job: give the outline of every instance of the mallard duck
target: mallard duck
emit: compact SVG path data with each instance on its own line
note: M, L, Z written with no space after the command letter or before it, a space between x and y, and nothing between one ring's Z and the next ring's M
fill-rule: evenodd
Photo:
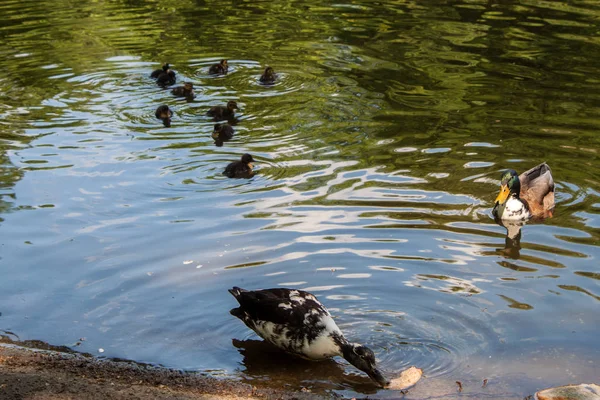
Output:
M179 97L194 98L195 96L193 88L193 84L190 82L185 82L183 86L177 87L173 89L172 89L171 93L176 96Z
M159 76L161 74L168 71L170 67L168 63L164 63L166 64L163 64L162 68L154 70L151 74L151 78L157 79Z
M251 329L264 339L279 348L287 352L306 359L320 360L336 356L341 356L357 368L365 372L374 381L384 388L389 383L377 367L374 353L368 347L358 344L348 342L326 308L317 299L313 294L300 290L280 288L250 291L235 287L228 291L239 301L240 306L231 310L230 313L241 320Z
M157 84L162 87L164 87L172 85L176 83L176 75L174 71L170 69L167 69L169 70L163 72L158 76L157 80Z
M501 189L495 201L495 205L492 212L494 216L501 219L514 220L525 220L532 217L537 218L541 218L552 217L554 206L554 191L555 187L550 168L545 162L523 173L519 176L514 170L508 170L504 172L501 178Z
M212 134L213 139L223 141L229 140L233 137L234 131L233 127L231 125L227 124L215 124L214 126L214 130Z
M273 67L267 66L264 72L261 76L260 78L260 82L264 84L273 84L278 76L274 73Z
M215 121L217 121L233 119L235 114L235 110L238 109L237 103L234 101L229 101L225 107L220 105L212 107L207 113L207 115L212 116Z
M209 74L227 74L228 70L228 63L226 59L221 59L220 63L210 66L209 70Z
M252 155L246 153L242 156L240 161L236 161L228 164L223 173L223 174L229 178L247 178L252 176L253 170L252 172L253 167L252 162L254 162Z
M166 127L169 127L173 113L167 105L161 105L155 110L155 115L157 119L161 119Z

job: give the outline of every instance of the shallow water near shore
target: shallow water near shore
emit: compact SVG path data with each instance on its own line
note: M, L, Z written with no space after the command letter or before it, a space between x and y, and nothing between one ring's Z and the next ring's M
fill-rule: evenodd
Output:
M529 395L543 387L594 381L600 376L600 268L600 138L600 40L598 25L600 6L590 0L571 3L522 1L518 4L494 5L484 2L403 1L334 3L220 2L205 1L145 3L134 0L103 2L26 1L2 3L0 110L0 333L22 340L34 339L94 354L282 386L361 396L377 393L367 378L341 360L319 363L300 362L273 351L227 311L236 305L227 288L296 287L312 291L329 309L348 338L371 347L390 376L413 364L423 369L427 379L501 382L511 388L507 398ZM494 223L490 213L503 168L524 171L545 160L550 166L556 183L555 218L522 227L518 240L506 239L507 229ZM234 138L218 148L211 137L214 122L204 115L208 107L230 100L239 104ZM150 72L169 61L181 82L193 81L197 96L191 103L173 97L149 78ZM257 160L253 179L227 179L220 174L226 165L248 151ZM171 127L165 128L153 115L159 104L167 104L175 111ZM280 75L276 85L260 86L258 78L267 64ZM209 76L208 67L222 58L230 60L227 76ZM393 395L379 390L378 398Z

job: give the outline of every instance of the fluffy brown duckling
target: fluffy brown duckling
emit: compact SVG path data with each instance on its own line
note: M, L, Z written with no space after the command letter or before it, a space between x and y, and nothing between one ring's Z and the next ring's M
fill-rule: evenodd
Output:
M168 63L164 63L166 64L163 64L162 68L154 70L151 74L150 77L154 79L157 79L161 73L166 72L170 69L170 67Z
M161 119L162 120L165 127L169 127L173 113L167 105L160 105L156 110L155 115L157 119Z
M228 70L228 63L226 59L221 59L220 63L210 66L209 70L209 74L227 74Z
M233 137L234 131L233 127L231 125L227 124L215 124L214 126L214 130L212 134L213 139L223 141L229 140Z
M262 74L260 78L260 82L263 84L271 84L275 83L277 76L274 71L272 67L268 66L267 66L263 74Z
M172 85L176 83L176 76L174 71L170 69L167 70L167 71L160 74L157 79L157 84L162 87L164 87Z
M195 96L193 89L193 84L190 82L185 82L183 86L177 87L173 89L172 89L171 93L174 95L178 97L185 97L189 99L194 98Z
M253 157L247 153L242 156L240 161L236 161L229 164L224 170L223 174L229 178L247 178L252 177L253 173L252 169L253 167L251 163L254 162Z
M235 110L238 109L237 103L234 101L229 101L226 106L220 106L222 105L212 107L207 113L207 115L212 116L215 121L217 121L233 119L235 114Z

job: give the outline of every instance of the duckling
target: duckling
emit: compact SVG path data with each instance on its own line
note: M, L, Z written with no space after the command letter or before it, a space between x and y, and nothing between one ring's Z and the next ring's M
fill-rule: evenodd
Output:
M209 74L227 74L228 70L228 63L226 59L221 59L220 63L210 66L209 70Z
M223 141L229 140L233 137L234 131L233 127L231 125L227 124L215 124L214 126L214 130L212 134L213 139Z
M179 97L187 97L185 98L191 99L195 98L195 95L193 89L193 84L190 82L185 82L183 86L177 87L173 89L172 89L171 93L176 96Z
M260 82L264 84L274 84L277 77L277 76L274 72L273 68L269 66L267 66L264 72L261 76L260 78Z
M174 71L170 69L167 69L169 70L163 72L158 76L157 80L157 84L162 87L164 87L172 85L176 83L176 75Z
M170 67L168 63L164 63L166 64L163 64L162 68L154 70L151 74L150 77L156 79L158 78L161 73L166 72L168 71Z
M234 118L235 112L234 110L238 109L237 103L234 101L229 101L225 107L220 105L212 107L207 113L207 115L212 116L215 121L219 121L227 119L228 120Z
M167 105L160 105L156 110L155 115L157 119L161 119L166 127L169 127L173 113L169 108Z
M555 187L550 168L546 163L542 163L525 172L519 176L515 170L508 170L501 176L501 189L495 201L495 205L492 211L494 216L501 219L514 220L525 220L532 217L537 218L541 218L552 217L555 204L554 201L554 191Z
M239 319L266 341L287 352L305 359L320 360L336 356L340 356L365 373L380 386L385 387L389 382L377 367L374 352L367 347L356 343L350 343L345 337L324 305L320 303L313 294L301 290L282 288L248 291L238 287L234 287L228 291L239 301L240 307L229 310L231 314Z
M253 157L247 153L242 156L240 161L236 161L228 164L223 173L223 174L229 178L248 178L252 176L253 172L252 170L253 166L251 163L254 162Z

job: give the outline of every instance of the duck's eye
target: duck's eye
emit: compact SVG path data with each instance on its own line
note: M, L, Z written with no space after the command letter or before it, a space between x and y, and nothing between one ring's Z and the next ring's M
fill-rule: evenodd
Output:
M356 346L358 347L354 347L353 350L355 354L361 357L364 357L366 353L364 348L362 347Z

